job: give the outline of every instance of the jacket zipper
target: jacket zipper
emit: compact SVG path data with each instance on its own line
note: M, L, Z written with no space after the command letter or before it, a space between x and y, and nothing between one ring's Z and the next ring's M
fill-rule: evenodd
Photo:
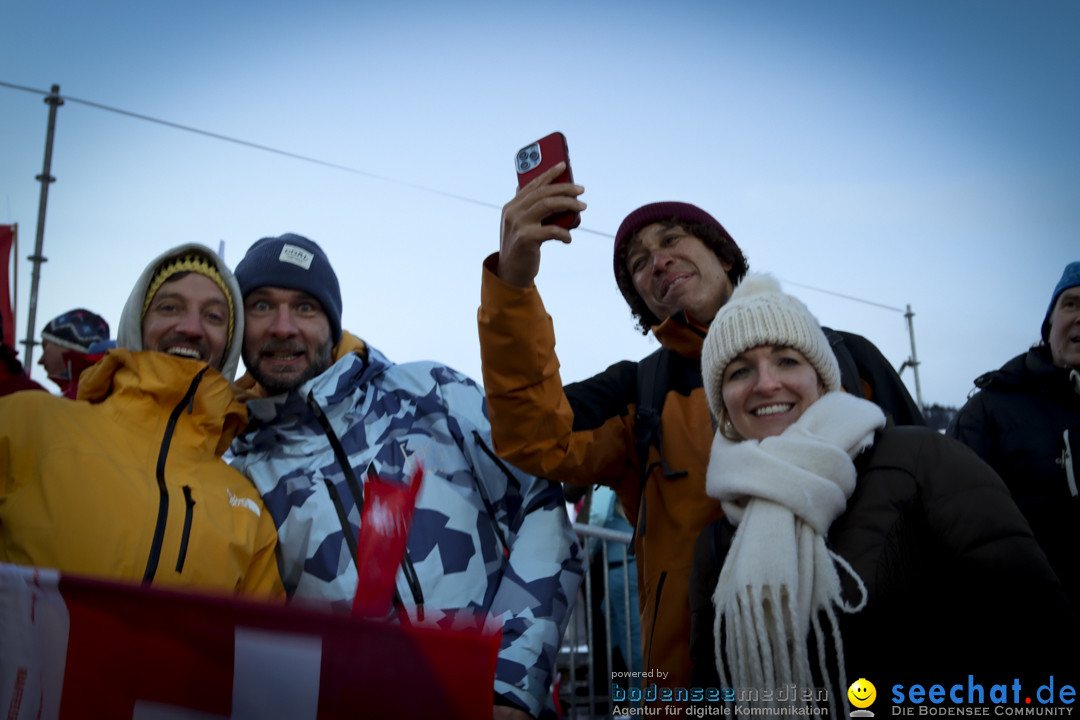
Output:
M358 513L362 516L364 500L363 488L358 480L341 443L330 422L314 396L314 392L310 391L306 400L328 440L336 460L341 468ZM323 478L333 503L355 566L359 574L357 550L358 537L353 531L335 484L328 478ZM420 584L407 548L402 563L402 569L417 609L418 618L422 621L424 616L424 599ZM404 605L395 586L394 595L394 603L399 606Z
M506 539L498 523L494 505L488 497L482 482L477 477L476 484L482 500L485 506L494 531L501 544L504 556L509 557L509 547ZM481 435L476 429L472 431L474 440L481 449L507 477L509 483L520 492L521 484L499 457L485 444ZM510 523L510 517L506 521Z
M1063 436L1064 448L1060 462L1063 465L1066 475L1067 486L1072 497L1078 497L1078 488L1069 435L1069 429L1066 429Z
M195 502L192 495L192 491L190 486L186 485L182 487L185 500L185 519L178 558L175 570L178 574L182 573L189 542Z
M184 397L172 411L166 426L159 452L156 470L156 476L159 492L159 503L157 519L151 547L143 578L144 583L152 582L156 574L163 542L168 512L169 498L165 478L165 464L175 427L183 411L189 404L193 405L195 394L203 376L210 366L200 370L193 379Z

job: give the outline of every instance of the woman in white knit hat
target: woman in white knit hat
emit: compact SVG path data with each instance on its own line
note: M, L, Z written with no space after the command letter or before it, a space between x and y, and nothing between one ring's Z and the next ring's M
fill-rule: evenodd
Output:
M837 363L815 318L799 300L783 293L771 276L748 275L712 322L701 356L705 389L717 426L707 476L707 492L721 501L726 517L704 531L696 547L690 592L695 687L734 688L735 701L753 697L754 688L761 703L788 701L830 708L832 718L846 713L848 686L861 677L876 685L882 701L897 703L895 685L949 685L973 675L990 685L1045 672L1066 672L1054 652L1077 634L1074 620L1055 576L1000 479L968 449L924 427L891 427L879 407L841 391Z

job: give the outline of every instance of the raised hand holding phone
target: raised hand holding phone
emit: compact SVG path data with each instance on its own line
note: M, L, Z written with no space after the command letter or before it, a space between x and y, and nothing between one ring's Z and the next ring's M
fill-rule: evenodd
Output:
M549 169L561 163L565 165L565 169L554 179L553 184L573 183L573 175L570 163L568 149L565 137L561 132L555 132L519 150L515 157L519 189L523 187ZM543 219L542 224L555 224L570 230L580 225L580 213L576 211L566 211L553 214Z
M558 240L564 243L572 241L569 230L580 224L580 213L587 205L577 197L585 191L583 187L574 183L566 152L565 140L560 132L553 134L524 147L515 154L515 164L518 170L519 190L513 199L504 206L502 214L498 276L506 282L521 287L529 287L539 270L541 244L549 240Z

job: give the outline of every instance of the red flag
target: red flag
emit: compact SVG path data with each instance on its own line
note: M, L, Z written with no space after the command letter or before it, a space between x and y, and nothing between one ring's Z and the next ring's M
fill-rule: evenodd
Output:
M351 617L347 614L94 580L0 564L0 714L9 719L79 720L105 717L150 720L289 718L315 720L334 718L479 718L492 716L494 673L500 638L498 633L462 632L403 626Z
M358 537L357 550L358 584L353 605L353 614L359 617L381 618L386 616L391 607L397 571L405 555L407 540L422 476L422 468L418 466L408 484L390 481L375 477L368 479L364 486L365 503L361 515L361 526Z
M3 344L15 348L15 324L12 309L12 299L9 285L10 263L11 250L16 238L16 226L8 225L0 225L0 317L3 327Z

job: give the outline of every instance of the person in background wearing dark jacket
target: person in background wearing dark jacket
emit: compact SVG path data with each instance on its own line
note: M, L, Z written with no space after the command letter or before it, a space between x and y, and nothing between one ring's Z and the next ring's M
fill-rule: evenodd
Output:
M1064 593L1025 521L995 472L964 446L925 427L892 427L878 406L842 391L837 363L816 320L799 300L783 293L774 278L754 274L743 281L711 324L701 357L705 388L717 425L707 473L707 493L722 503L726 517L703 532L696 546L691 586L695 686L744 688L828 688L830 716L839 717L849 683L864 676L881 689L911 682L944 683L955 677L1036 679L1032 672L1066 673L1064 637L1076 632Z
M41 385L27 376L21 362L18 360L17 351L7 344L4 332L3 317L0 313L0 397L23 390L46 390Z
M1001 475L1058 575L1075 608L1080 608L1080 498L1077 487L1080 482L1080 262L1069 263L1053 292L1041 329L1041 342L1006 363L1000 370L986 373L974 381L979 391L968 400L951 424L948 433L973 449Z
M64 397L75 400L79 377L82 371L94 364L101 357L101 353L91 354L91 346L109 341L110 329L106 319L88 310L79 308L62 314L47 323L41 334L42 354L38 362L46 371L50 380L59 386Z
M563 387L558 370L554 329L533 281L539 270L542 243L552 240L570 243L570 231L542 221L553 213L584 211L581 185L553 182L565 166L560 163L525 187L503 208L500 252L485 260L478 317L483 376L496 452L521 469L568 484L612 486L635 529L643 666L655 683L666 688L687 688L690 679L688 586L693 545L702 529L722 515L720 504L705 494L705 474L712 429L700 373L700 353L707 326L747 271L747 258L722 225L704 210L683 202L659 202L640 207L625 218L616 234L613 263L616 281L643 332L652 332L663 348L640 362L624 361L589 379ZM921 414L892 367L869 341L856 335L832 333L834 351L843 357L845 387L882 405L900 424L923 423Z

